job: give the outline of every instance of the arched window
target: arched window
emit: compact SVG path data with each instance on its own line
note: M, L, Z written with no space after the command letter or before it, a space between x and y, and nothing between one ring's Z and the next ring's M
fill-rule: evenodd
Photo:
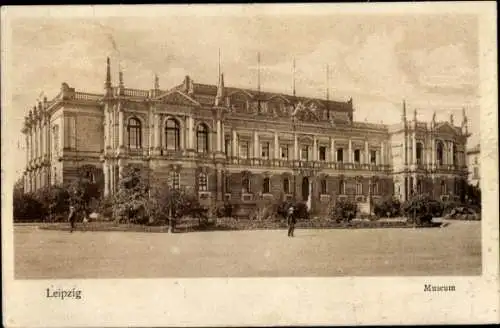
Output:
M345 182L344 180L340 180L339 183L339 188L338 193L343 195L344 193L345 195Z
M208 182L206 173L201 172L198 177L198 187L199 191L207 191L208 189Z
M421 144L420 142L416 144L416 161L418 165L421 165L423 161L422 159L423 153L423 149L422 142Z
M249 178L246 177L242 179L242 185L243 193L250 193L251 191L251 187Z
M129 149L138 149L142 148L142 130L141 123L139 119L133 117L128 120L127 128L128 138L128 145Z
M444 164L443 161L443 143L440 141L438 141L436 147L436 149L437 165L440 166Z
M290 182L289 178L284 178L283 181L283 192L286 194L290 194Z
M268 178L264 178L263 182L262 191L262 192L266 194L266 193L270 193L270 179Z
M165 140L166 148L169 150L176 150L176 151L180 149L180 127L179 123L176 119L170 118L166 121L165 132Z
M321 182L321 194L327 194L327 183L326 179L322 179Z
M207 153L208 151L208 127L204 124L199 124L197 130L197 151L201 153Z

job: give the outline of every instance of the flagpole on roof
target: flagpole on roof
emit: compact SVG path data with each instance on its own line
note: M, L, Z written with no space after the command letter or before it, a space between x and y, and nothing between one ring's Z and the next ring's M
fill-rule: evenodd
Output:
M296 94L296 90L295 77L296 64L295 57L293 58L292 71L292 78L293 82L292 89L293 95L295 98Z

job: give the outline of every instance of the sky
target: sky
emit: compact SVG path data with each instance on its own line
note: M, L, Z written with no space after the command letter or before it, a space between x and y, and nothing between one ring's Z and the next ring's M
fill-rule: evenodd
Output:
M9 52L11 62L10 79L12 94L12 108L9 112L9 126L21 130L23 117L41 96L45 95L50 99L58 94L62 81L80 91L91 92L103 92L106 58L111 57L113 83L117 85L118 67L123 69L125 87L147 89L153 88L154 74L158 74L161 88L166 89L181 83L185 75L189 75L195 82L216 84L218 79L219 55L226 86L257 88L257 55L260 51L261 89L286 93L292 93L292 64L295 57L297 95L325 98L328 85L331 99L344 101L352 97L355 110L354 120L388 124L400 122L402 101L406 100L409 118L413 118L413 109L417 109L418 120L429 120L435 110L438 120L448 120L453 113L456 125L462 121L462 108L466 107L471 135L469 146L479 143L479 106L478 29L476 15L413 15L405 14L379 15L329 14L323 15L267 15L211 16L125 17L81 19L68 19L55 17L18 19L12 21L12 40ZM24 161L24 139L19 131L19 160ZM326 70L327 64L329 68L328 84ZM19 174L25 164L20 162Z

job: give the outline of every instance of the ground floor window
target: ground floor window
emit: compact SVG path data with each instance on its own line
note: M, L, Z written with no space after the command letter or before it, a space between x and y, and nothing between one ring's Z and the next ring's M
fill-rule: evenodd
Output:
M251 188L250 179L246 177L242 179L242 187L243 193L249 193L251 192Z
M363 190L362 183L358 182L357 184L356 182L356 193L357 195L361 195L363 192Z
M199 191L207 191L208 189L207 175L204 173L200 173L198 179L198 185Z
M343 180L342 179L339 183L339 188L338 193L343 195L344 193L345 195L345 181Z
M321 179L321 194L327 194L327 182L324 178L322 181Z
M179 189L180 187L180 175L178 172L172 171L170 174L170 187L174 189Z
M288 178L284 178L283 181L283 190L285 194L289 194L290 192L290 180Z
M270 179L268 178L264 178L263 183L262 192L266 194L266 193L270 193Z
M225 193L231 193L231 177L230 175L226 175L225 178Z

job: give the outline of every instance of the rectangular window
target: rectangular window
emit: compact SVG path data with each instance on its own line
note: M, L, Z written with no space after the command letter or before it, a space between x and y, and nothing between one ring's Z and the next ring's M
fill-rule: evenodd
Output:
M326 147L322 146L320 146L319 149L319 160L322 161L326 161Z
M249 145L248 141L241 141L240 144L240 157L245 159L248 158L249 158Z
M363 194L363 190L362 183L358 183L360 182L356 183L356 193L357 195L361 195Z
M337 151L337 162L343 163L342 162L344 161L343 156L343 148L338 148Z
M226 156L230 156L231 154L231 139L227 138L226 137L224 144L224 151L226 155Z
M207 175L204 173L200 173L199 176L199 191L206 191L208 190L207 179Z
M301 151L301 160L306 161L309 159L309 146L302 146Z
M288 178L284 178L283 183L283 191L285 194L289 194L290 192L290 180Z
M64 117L64 148L75 149L76 149L76 142L77 144L76 135L76 118L72 116L68 116Z
M282 145L280 151L281 149L281 159L286 160L290 159L289 158L289 149L287 145Z
M479 167L474 167L473 170L473 177L471 178L475 179L478 179L479 177Z
M170 174L170 187L173 189L180 189L180 174L177 172L173 172L173 170Z
M269 157L270 147L270 143L268 142L263 142L261 145L261 158L268 159Z
M371 150L370 153L370 163L372 164L376 164L376 159L377 155L375 150Z
M327 194L327 182L324 178L322 181L321 179L321 194Z
M354 162L356 163L360 163L361 159L361 151L359 149L355 149L357 150L354 150Z
M230 175L226 175L225 178L225 193L231 193L231 179Z
M373 184L372 182L372 193L373 195L377 195L378 193L379 185L378 187L378 182L374 182Z

